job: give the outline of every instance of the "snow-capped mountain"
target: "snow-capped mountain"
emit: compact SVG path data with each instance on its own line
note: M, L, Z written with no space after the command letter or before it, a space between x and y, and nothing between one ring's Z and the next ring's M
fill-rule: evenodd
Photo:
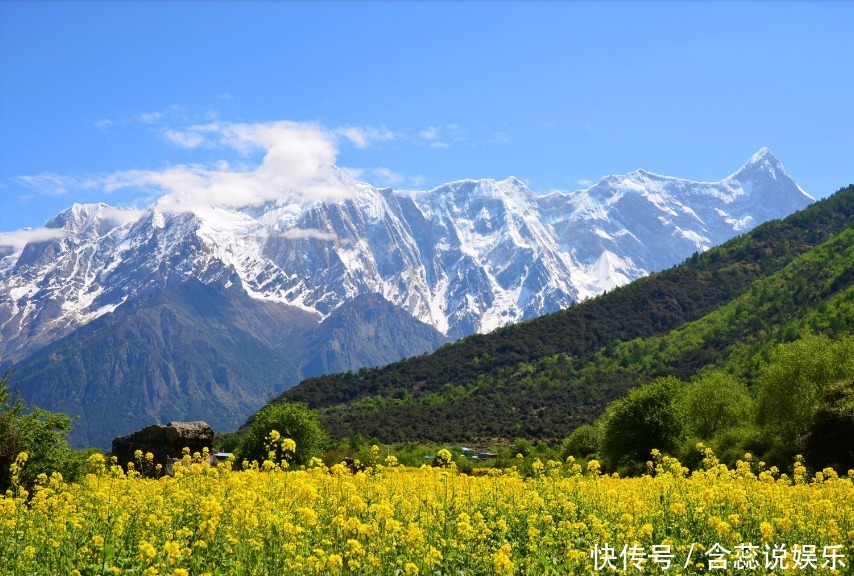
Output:
M379 189L337 174L351 194L340 200L310 203L287 196L262 206L174 211L164 201L139 214L102 205L73 205L45 224L58 236L0 257L0 360L15 361L157 287L193 278L205 284L237 285L253 299L290 305L316 316L317 323L360 294L377 294L450 338L485 331L553 311L678 262L772 218L782 217L812 202L768 149L762 149L734 174L718 182L702 183L638 171L622 176L608 176L587 190L538 196L517 179L456 181L428 191L408 192Z
M157 421L203 419L219 430L235 429L268 398L310 376L385 363L433 350L443 342L547 313L679 262L771 218L782 217L812 202L766 148L721 182L701 183L637 171L623 176L608 176L587 190L538 196L517 179L456 181L425 192L374 188L337 171L338 185L349 193L334 200L307 202L299 195L286 195L258 207L183 206L167 195L145 211L117 209L103 204L72 205L29 236L43 239L21 246L0 246L0 367L15 363L15 384L30 403L80 417L70 436L75 446L109 446L112 438Z
M792 179L780 162L767 148L762 148L739 170L719 182L698 182L654 174L641 169L623 176L608 176L589 189L569 194L555 193L538 198L541 213L560 239L560 251L582 265L575 284L582 298L615 287L654 271L670 267L695 252L701 252L769 220L783 217L806 206L813 201Z

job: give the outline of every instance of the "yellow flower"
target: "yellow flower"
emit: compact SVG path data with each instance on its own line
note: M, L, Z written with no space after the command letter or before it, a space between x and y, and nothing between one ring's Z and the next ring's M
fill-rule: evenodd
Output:
M647 538L651 538L654 530L653 525L649 523L646 523L641 527L640 532L641 536Z
M176 558L181 556L181 549L180 545L176 542L172 541L167 541L164 546L164 551L168 557L172 558Z
M505 542L493 557L493 567L497 575L498 574L512 574L516 568L511 560L511 546Z
M762 539L766 541L770 541L774 535L774 528L770 523L763 521L760 526L760 531L762 535Z
M682 502L675 502L670 505L669 511L673 514L679 516L684 516L687 512L685 504Z
M157 550L150 542L146 541L142 541L139 545L139 552L141 557L151 559L149 558L154 558L157 554Z
M327 567L332 568L340 568L343 564L343 559L341 555L337 554L333 554L327 557Z
M425 557L425 562L431 567L436 566L441 563L443 558L442 554L439 550L432 546L431 546Z
M444 467L448 466L452 460L452 455L449 450L443 448L438 451L436 455L436 461L439 466Z
M654 545L666 548L682 564L694 542L690 572L706 569L704 551L716 541L727 548L752 540L761 547L779 542L800 542L837 543L844 548L854 537L850 519L854 511L854 478L822 469L822 482L797 482L750 460L751 468L728 469L704 445L705 464L690 474L673 458L656 454L651 471L644 476L620 479L601 473L598 462L591 461L587 475L574 459L565 465L547 463L536 479L522 477L518 468L489 470L481 474L455 474L452 468L395 466L376 474L353 474L347 469L283 469L278 465L265 475L257 464L243 470L197 465L157 480L105 471L101 454L92 459L91 474L73 483L53 474L29 495L22 491L0 494L0 550L17 550L21 574L37 572L36 562L51 561L53 573L80 576L73 568L102 562L109 542L128 543L111 550L105 573L123 572L145 576L206 575L217 569L225 574L247 574L263 565L277 565L286 574L416 574L451 573L463 566L470 572L508 576L513 573L540 574L539 558L550 558L550 570L562 574L580 574L591 571L590 541L642 547L648 558ZM668 538L655 540L658 528L667 523ZM274 450L280 459L287 439L279 438ZM209 552L215 552L226 561L216 566ZM654 570L661 568L648 561L645 566ZM370 458L379 461L372 448Z
M287 451L295 453L296 451L296 445L295 441L289 438L285 438L281 443L281 448L283 451Z
M318 517L316 513L313 509L305 507L301 507L296 510L297 516L301 518L303 523L307 526L313 526L317 524Z
M783 517L785 518L775 519L775 523L776 523L779 530L783 533L785 533L792 529L793 523L788 517Z
M364 553L363 547L359 541L354 539L348 539L346 543L347 555L360 555Z

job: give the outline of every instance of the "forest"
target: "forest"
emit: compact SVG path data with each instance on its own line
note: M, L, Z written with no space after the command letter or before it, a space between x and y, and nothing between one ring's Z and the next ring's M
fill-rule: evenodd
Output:
M628 392L661 379L679 380L681 387L667 389L676 396L706 381L723 381L745 394L746 408L741 414L744 426L721 440L731 454L748 446L781 462L808 447L808 430L802 426L796 433L771 430L766 384L788 346L800 346L816 359L815 347L846 346L854 323L854 228L854 187L849 187L784 220L769 222L719 247L691 257L682 264L557 313L483 335L471 336L428 355L400 361L385 367L309 379L282 394L277 401L302 402L319 411L321 422L334 440L357 434L387 443L432 442L492 443L520 438L557 444L582 425L602 425L602 420ZM833 395L849 398L851 389L838 381L817 386L809 398L811 416L844 419L845 409L830 407ZM852 373L847 365L826 368L841 382ZM684 426L685 441L704 434Z

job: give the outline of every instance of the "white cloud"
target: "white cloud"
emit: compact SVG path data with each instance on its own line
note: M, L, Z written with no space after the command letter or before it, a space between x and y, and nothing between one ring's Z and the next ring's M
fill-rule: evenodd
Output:
M173 105L161 110L147 112L115 118L105 118L97 120L94 125L98 128L102 129L115 126L127 126L137 124L153 125L161 122L167 119L173 120L182 119L186 120L186 114L181 106Z
M396 186L404 183L407 179L405 175L397 173L386 167L380 167L371 170L372 183L381 186Z
M594 183L594 181L587 179L579 179L578 181L577 179L577 184L581 186L588 187L592 186Z
M192 211L205 206L239 207L257 205L284 197L299 201L326 201L350 197L354 191L350 188L348 175L355 178L369 173L383 185L397 185L408 179L386 167L366 171L336 168L337 143L348 142L358 147L366 147L376 142L390 141L400 137L387 128L348 126L330 129L313 124L286 121L251 123L237 123L214 120L206 123L162 126L161 136L166 141L189 150L203 148L223 150L223 160L202 164L180 164L157 170L125 170L99 176L67 175L49 173L18 177L13 180L43 195L61 195L75 189L112 193L120 190L137 194L137 206L155 202L159 210ZM137 122L169 122L182 111L179 107L173 107L160 112L152 112L135 116ZM101 126L120 125L121 121L103 120ZM244 158L236 158L235 152Z
M218 144L247 154L256 150L262 150L264 155L260 165L251 169L241 170L231 168L228 164L216 166L181 165L160 171L142 171L138 170L118 172L104 179L104 190L111 191L132 187L159 189L168 193L156 203L159 209L175 211L193 211L200 207L214 205L235 207L261 204L287 195L304 200L332 200L347 197L353 193L342 181L334 165L337 154L333 134L313 125L285 121L266 123L214 123L189 127L181 137L191 144L195 137L212 140Z
M22 250L29 242L45 242L65 237L69 234L65 230L50 228L38 228L36 229L24 229L11 232L0 233L0 246L5 247L11 247L16 250Z
M119 226L139 220L148 211L129 208L122 208L107 206L103 206L98 210L104 220L110 221Z
M52 196L60 196L66 194L69 190L76 189L89 189L97 186L97 180L90 178L84 178L72 175L66 175L51 173L20 176L13 178L17 182L35 190L40 194Z
M388 141L392 141L396 139L397 135L384 126L379 128L369 127L344 126L335 130L336 134L342 136L348 140L358 148L363 149L376 142Z
M10 232L0 233L0 247L11 247L15 250L23 249L29 242L43 242L68 237L70 232L62 228L51 228L43 227L34 229L28 228ZM102 205L97 207L97 212L103 221L114 226L121 226L139 220L147 211L129 208L119 208Z
M389 187L400 188L404 186L418 188L424 184L425 178L420 175L409 175L404 173L396 172L387 167L379 167L371 169L341 168L346 173L350 178L371 184L378 187Z
M165 117L165 113L161 111L155 111L141 114L136 118L141 122L147 124L151 124L157 122L161 120Z
M452 143L456 144L465 142L467 138L466 131L459 125L455 123L450 123L437 126L430 126L419 132L419 137L429 146L433 148L448 148Z
M292 240L309 238L327 241L337 241L337 237L335 234L314 228L303 229L293 228L280 233L280 237Z
M361 180L365 174L365 170L364 169L348 167L342 167L341 169L346 175L355 180Z
M440 128L434 126L430 126L424 130L419 133L420 137L425 140L432 141L439 140L441 132Z
M164 137L172 143L182 148L193 149L200 147L205 143L205 139L203 135L197 132L189 131L183 131L168 129L164 132Z

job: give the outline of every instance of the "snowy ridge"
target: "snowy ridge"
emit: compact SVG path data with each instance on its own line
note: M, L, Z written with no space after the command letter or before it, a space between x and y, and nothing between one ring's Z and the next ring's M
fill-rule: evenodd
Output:
M154 288L191 277L205 282L239 286L253 298L284 303L316 314L318 322L359 294L376 293L452 338L493 329L556 310L680 262L694 252L708 249L769 219L783 217L812 203L769 150L762 149L737 171L720 182L695 182L640 170L621 176L608 176L586 190L537 196L517 179L456 181L428 191L398 192L357 182L340 171L338 177L351 193L349 197L327 202L308 202L288 195L267 204L236 209L214 206L192 212L171 210L168 202L159 202L146 211L121 210L103 204L73 205L45 224L57 237L13 249L0 247L0 360L12 362Z

